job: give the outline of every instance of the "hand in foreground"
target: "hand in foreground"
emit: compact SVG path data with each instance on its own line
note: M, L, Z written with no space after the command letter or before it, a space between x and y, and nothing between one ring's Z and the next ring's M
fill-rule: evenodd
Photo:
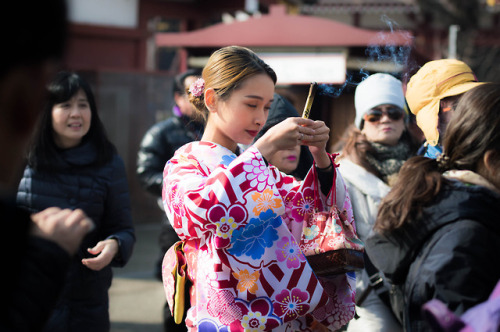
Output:
M61 209L56 207L52 207L44 210L31 216L33 222L33 226L31 230L31 234L54 242L71 255L75 253L79 246L84 236L95 227L93 222L86 215L82 210L78 209L73 211L68 209Z
M105 239L107 240L100 241L92 248L87 248L88 252L94 255L98 256L91 258L82 259L82 264L86 266L91 270L98 271L110 264L112 260L118 252L119 248L118 243L116 239Z

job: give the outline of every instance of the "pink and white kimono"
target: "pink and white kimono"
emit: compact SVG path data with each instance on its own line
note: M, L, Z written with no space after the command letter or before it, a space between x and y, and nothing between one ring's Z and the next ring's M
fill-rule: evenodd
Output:
M164 171L163 202L168 218L183 241L188 264L188 277L193 283L190 294L191 306L187 314L186 323L190 331L316 331L320 322L330 330L335 330L346 324L354 316L355 276L351 273L320 280L314 274L297 242L301 237L305 212L313 210L313 173L310 171L302 183L267 165L256 147L249 148L239 156L219 145L204 141L190 143L182 147L167 164ZM174 293L172 272L175 252L171 249L165 255L163 268L164 286L167 299L171 309ZM336 170L336 201L341 211L346 209L350 222L354 224L349 197L340 173ZM323 202L330 202L319 192Z

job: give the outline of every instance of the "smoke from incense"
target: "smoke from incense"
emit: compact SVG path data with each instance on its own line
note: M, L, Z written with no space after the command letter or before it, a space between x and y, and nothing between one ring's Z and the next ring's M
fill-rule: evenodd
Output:
M381 15L381 20L389 27L389 32L385 31L381 31L364 52L367 56L366 66L360 67L359 72L353 73L346 72L346 79L343 85L320 84L318 88L318 94L336 98L341 96L346 88L350 86L355 87L370 75L367 67L376 64L392 63L394 68L397 70L405 69L403 72L388 72L396 77L400 76L403 83L407 81L410 73L418 67L415 61L411 59L410 55L411 51L411 39L413 38L410 34L399 29L398 24L385 15ZM389 43L388 38L393 34L402 34L408 41L408 45L394 45Z

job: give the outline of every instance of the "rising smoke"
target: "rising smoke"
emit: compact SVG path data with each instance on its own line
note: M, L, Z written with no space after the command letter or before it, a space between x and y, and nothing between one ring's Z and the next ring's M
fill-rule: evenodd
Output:
M388 26L388 31L380 31L375 38L365 50L365 54L367 57L367 65L359 70L359 72L346 72L346 79L343 85L339 86L328 84L318 84L318 94L337 98L342 95L345 89L349 86L355 87L371 74L366 68L373 63L392 63L395 68L401 68L399 72L388 73L400 78L405 83L408 79L410 74L417 66L415 62L410 56L413 37L409 32L400 29L398 24L385 15L382 15L380 20ZM389 43L395 33L401 36L407 41L406 45L396 45Z

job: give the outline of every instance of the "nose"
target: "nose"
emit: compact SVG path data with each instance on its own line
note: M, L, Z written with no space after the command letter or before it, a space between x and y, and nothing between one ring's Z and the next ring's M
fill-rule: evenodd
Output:
M265 108L261 108L259 111L260 112L256 112L255 121L256 124L260 126L263 126L265 123L267 119L268 115Z
M78 106L76 105L75 105L71 107L70 112L70 116L73 117L77 117L81 116L81 112Z
M389 113L390 107L384 106L381 107L382 115L380 119L380 122L389 122L393 120L389 117Z
M383 111L382 116L381 115L380 121L381 123L385 122L389 122L393 120L389 117L389 116L387 111Z

